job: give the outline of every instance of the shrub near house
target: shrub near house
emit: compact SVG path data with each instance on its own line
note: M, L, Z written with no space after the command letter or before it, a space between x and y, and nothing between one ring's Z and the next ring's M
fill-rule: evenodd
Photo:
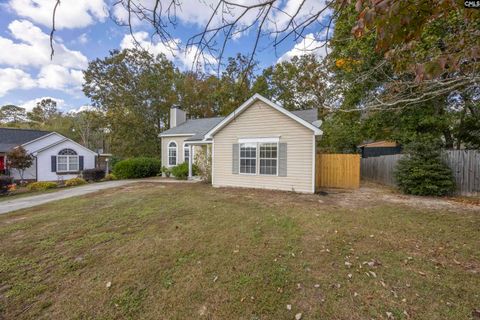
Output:
M184 162L180 164L171 168L170 171L173 176L177 179L182 180L186 180L188 177L188 170L189 172L188 163ZM195 177L198 173L198 169L196 165L192 163L192 173Z
M49 182L43 181L41 182L36 182L32 183L27 186L27 189L31 191L42 191L50 189L53 189L58 187L58 184L55 182Z
M113 173L117 178L122 179L142 178L156 176L161 170L161 161L155 158L141 157L133 158L120 161L116 163L113 169Z

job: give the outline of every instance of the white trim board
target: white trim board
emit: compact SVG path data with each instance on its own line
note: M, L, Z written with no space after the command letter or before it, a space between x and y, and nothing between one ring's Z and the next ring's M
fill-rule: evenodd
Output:
M321 135L324 133L319 128L308 122L266 98L257 93L245 102L239 107L231 113L223 120L213 128L205 134L204 139L212 138L213 135L229 123L236 117L257 101L261 101L271 107L275 109L313 131L315 135Z

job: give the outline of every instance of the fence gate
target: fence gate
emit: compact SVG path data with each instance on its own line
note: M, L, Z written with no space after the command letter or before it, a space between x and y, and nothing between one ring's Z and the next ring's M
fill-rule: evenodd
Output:
M360 155L356 154L316 154L316 188L348 188L355 189L360 187Z

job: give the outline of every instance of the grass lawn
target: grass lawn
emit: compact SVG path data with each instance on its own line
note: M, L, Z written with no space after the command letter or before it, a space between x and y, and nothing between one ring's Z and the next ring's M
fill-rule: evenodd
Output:
M470 319L475 309L480 308L480 213L474 210L422 209L378 199L347 201L350 194L319 196L267 191L215 189L203 184L172 184L145 183L125 186L0 216L0 319L293 319L297 313L302 313L302 319L387 319L388 315L397 319Z

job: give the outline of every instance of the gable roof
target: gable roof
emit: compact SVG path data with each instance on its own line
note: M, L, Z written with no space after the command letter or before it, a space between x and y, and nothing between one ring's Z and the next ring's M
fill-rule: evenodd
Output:
M97 155L97 153L80 144L69 138L63 136L59 134L63 139L56 141L51 144L40 149L34 151L33 153L36 154L40 153L53 147L61 144L65 142L69 142L74 144L83 149L95 155Z
M15 147L37 139L50 134L53 133L49 131L35 130L29 129L7 128L0 128L0 152L7 152Z
M210 139L214 134L227 125L234 119L249 107L257 101L261 101L280 112L301 124L302 125L313 131L314 135L322 135L323 133L318 127L312 124L312 122L318 119L314 119L311 123L310 121L313 117L313 113L317 111L305 110L294 112L289 111L268 99L264 97L259 94L256 94L249 99L226 117L219 123L209 131L205 135L205 139ZM302 116L308 119L309 120L305 120Z
M316 109L299 110L290 112L258 94L256 94L227 117L217 117L197 119L190 119L175 127L162 132L159 137L187 136L186 141L196 141L208 139L207 134L226 120L226 118L230 117L236 112L235 116L239 114L238 110L243 107L245 108L250 105L258 99L263 101L269 105L274 104L274 108L283 110L282 113L286 114L290 117L311 129L317 134L322 134L321 130L312 123L318 120L318 110Z

